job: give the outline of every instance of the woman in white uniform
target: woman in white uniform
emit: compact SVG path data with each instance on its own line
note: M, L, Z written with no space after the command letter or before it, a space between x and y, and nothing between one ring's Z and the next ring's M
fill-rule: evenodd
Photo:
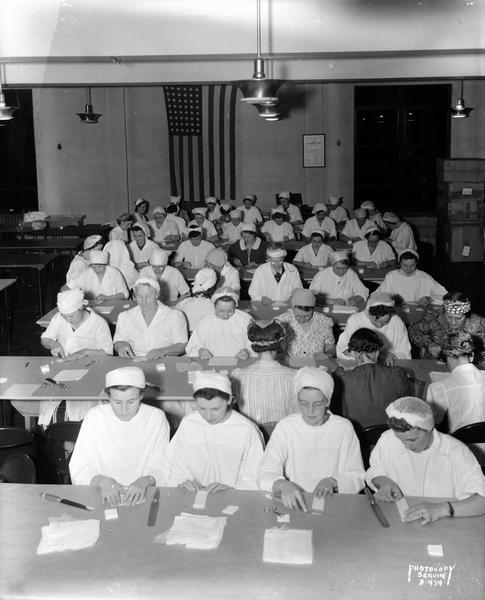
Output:
M125 280L127 286L130 290L134 283L139 276L139 274L131 258L126 244L120 240L111 240L104 246L103 250L109 254L109 265L119 270L122 274Z
M265 222L260 231L265 235L267 241L272 243L287 241L295 238L294 233L293 226L286 220L287 216L286 210L282 207L271 208L271 219Z
M303 492L311 493L318 498L336 493L357 493L362 489L364 481L364 469L359 442L351 422L330 412L329 407L334 385L331 375L322 368L304 367L296 373L294 380L294 392L298 399L299 413L283 418L276 426L268 443L258 476L260 488L274 494L280 494L284 506L297 510L308 510Z
M187 328L184 316L181 312L164 305L157 300L161 288L155 279L148 277L140 277L134 284L134 297L138 306L119 314L113 341L115 350L119 356L127 358L143 357L147 360L154 360L168 356L177 356L183 354L187 340Z
M194 391L195 411L184 417L169 445L167 455L168 486L179 486L191 491L205 490L210 493L226 490L232 488L243 490L257 490L257 472L263 453L262 437L255 424L245 417L232 409L233 400L230 380L227 376L214 372L197 371L195 375L193 386Z
M393 249L388 243L382 240L380 230L376 227L372 227L364 235L364 239L353 243L352 256L354 263L358 266L365 266L379 268L385 268L394 266L396 261Z
M132 233L133 241L129 243L128 247L130 254L132 260L139 271L144 267L148 266L148 261L150 256L154 250L158 250L159 248L158 244L148 239L143 228L136 224L132 229Z
M165 209L162 207L157 207L153 209L153 219L148 222L151 233L152 240L158 244L170 244L179 242L181 239L177 224L172 220L168 218Z
M218 288L211 298L214 304L214 314L204 317L193 331L186 348L187 356L195 356L204 359L209 359L215 356L224 357L235 357L241 360L245 360L250 356L254 356L247 334L247 329L251 319L250 315L237 309L239 297L231 288Z
M337 251L331 253L329 258L331 266L319 271L313 278L310 285L310 289L320 296L324 303L358 306L368 299L369 292L356 273L350 268L349 251Z
M138 198L134 203L134 215L136 222L135 224L142 228L147 238L150 238L151 232L148 223L148 219L147 215L149 210L149 202L143 198Z
M66 277L66 282L75 278L89 267L89 252L92 250L103 250L103 239L101 235L93 235L86 238L83 243L83 250L76 255L71 262Z
M439 432L435 429L432 411L428 404L422 400L414 397L403 397L393 402L386 408L390 429L382 434L370 456L370 467L366 474L366 481L377 490L376 497L384 502L395 502L405 496L440 498L445 500L428 501L413 503L406 513L405 521L420 520L422 525L448 517L467 517L485 514L485 478L477 461L465 444L448 435Z
M108 323L95 312L83 305L84 298L82 290L74 289L58 293L57 298L57 307L59 312L54 315L46 329L41 336L41 343L43 347L49 350L52 355L64 361L70 362L87 357L103 357L113 354L113 345ZM97 401L84 401L66 400L64 420L73 421L81 421L90 408L96 405ZM57 411L63 399L53 400L41 401L39 412L39 425L46 427L51 421L59 422Z
M84 271L77 277L73 279L65 286L61 289L82 289L86 298L93 301L98 304L110 299L128 299L128 290L125 281L121 272L108 264L109 260L109 256L106 251L95 251L91 251L89 257L90 267Z
M272 247L267 249L266 253L267 257L267 262L257 268L254 274L248 292L252 301L261 301L263 304L270 305L274 302L287 302L295 289L303 287L299 273L295 266L283 261L287 253L283 248L277 247Z
M150 256L148 261L149 265L143 268L140 273L140 276L144 276L151 277L157 280L160 286L159 300L162 302L170 301L171 302L188 297L190 293L189 287L183 276L179 270L168 265L170 253L171 252L156 248Z
M293 261L293 265L305 268L321 268L326 267L329 263L330 255L333 251L332 247L324 243L326 238L326 232L322 229L314 229L309 233L310 243L300 248L297 253Z
M302 234L304 238L309 239L312 231L315 230L323 230L327 233L328 239L336 239L337 235L335 221L327 215L327 206L323 203L316 203L312 210L312 215L315 215L306 220L303 227Z
M82 425L69 466L73 485L99 486L103 502L114 507L122 502L132 506L144 500L148 487L166 485L166 480L164 472L169 435L169 427L165 415L160 409L141 403L145 386L145 375L139 367L124 367L107 372L105 384L108 403L93 408L86 417Z
M196 274L192 286L192 296L184 299L177 304L177 309L183 312L187 320L189 333L194 330L205 316L214 314L214 304L211 299L212 294L215 288L217 280L217 275L214 270L207 268L202 268Z

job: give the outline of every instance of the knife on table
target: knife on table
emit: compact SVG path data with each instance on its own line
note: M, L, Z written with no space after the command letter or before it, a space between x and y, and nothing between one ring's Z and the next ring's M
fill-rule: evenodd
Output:
M156 524L159 506L160 488L156 487L152 500L150 507L147 524L149 526L153 526Z
M389 527L389 523L386 518L380 507L377 503L371 490L366 484L364 488L364 492L376 517L380 523L384 527Z
M93 511L94 507L86 505L67 499L62 498L56 495L44 492L39 495L46 500L64 504L89 511Z

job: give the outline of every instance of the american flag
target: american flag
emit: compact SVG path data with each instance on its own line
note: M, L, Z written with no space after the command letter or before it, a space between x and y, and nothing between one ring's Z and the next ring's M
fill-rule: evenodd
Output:
M237 85L163 85L169 133L169 148L171 195L182 195L187 202L201 202L208 196L215 196L223 200L236 199L235 164L235 121Z

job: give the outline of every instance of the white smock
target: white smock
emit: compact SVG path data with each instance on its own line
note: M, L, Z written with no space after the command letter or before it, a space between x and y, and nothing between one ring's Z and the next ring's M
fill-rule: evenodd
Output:
M391 429L383 433L371 453L370 460L370 467L366 473L366 481L371 485L373 479L379 476L385 476L397 483L405 496L426 497L437 497L463 500L476 493L485 497L485 478L476 459L466 445L451 436L433 430L433 440L430 448L418 453L407 449Z
M101 294L108 296L112 296L122 292L124 300L128 298L128 289L122 274L118 269L106 264L106 269L102 277L101 281L92 268L88 268L77 277L72 280L67 284L70 289L79 289L83 290L85 296L90 299L95 298Z
M334 272L332 267L327 267L314 276L309 287L319 294L324 294L329 299L338 299L347 300L353 296L360 295L365 301L369 295L369 290L362 282L356 273L350 267L343 276L339 276Z
M303 227L302 234L308 239L310 238L312 231L316 230L321 229L328 233L329 237L335 238L337 235L335 221L331 218L327 216L324 217L321 223L318 220L316 216L312 216L306 220Z
M322 479L332 477L337 479L339 493L357 493L362 489L364 481L364 468L358 439L350 421L342 417L331 414L327 422L319 426L313 426L306 423L300 414L293 414L281 420L276 426L269 440L259 472L259 486L266 491L272 491L274 481L285 478L311 493Z
M330 255L333 251L333 248L323 243L319 248L316 255L311 243L300 248L297 253L294 259L294 262L310 263L312 266L320 268L326 267L329 262Z
M239 271L235 268L228 262L226 262L218 276L218 287L228 287L230 288L239 294L241 287Z
M179 230L175 221L171 220L166 217L160 228L157 224L155 220L151 220L148 222L151 232L151 237L154 242L160 243L164 243L167 236L180 236Z
M73 259L70 264L69 268L66 274L66 283L67 283L78 276L90 266L90 262L80 254L77 254Z
M158 309L149 325L147 325L139 306L119 313L113 342L128 342L136 356L145 356L150 350L167 347L179 343L186 343L188 338L186 322L184 316L179 310L170 308L157 301Z
M391 243L395 250L398 255L402 250L410 249L416 251L417 247L411 226L407 223L403 221L396 228L392 230L389 236Z
M134 264L131 259L128 249L125 243L120 240L111 240L104 246L103 250L109 254L109 264L113 267L117 268L122 274L129 289L131 288L136 280L139 276Z
M142 263L147 263L150 257L154 250L159 250L159 245L152 241L153 240L146 239L144 246L140 248L135 240L129 243L128 247L130 255L136 266Z
M176 268L166 265L162 275L157 277L152 267L148 266L144 267L140 272L140 276L146 276L151 277L157 280L160 286L160 299L163 301L176 301L178 297L186 294L190 292L190 289L181 272Z
M199 296L182 299L177 305L177 309L183 312L187 320L189 331L192 331L198 326L200 322L205 316L214 314L214 304L211 299L203 296Z
M252 301L260 301L263 296L270 298L274 301L288 301L295 289L303 287L299 273L296 267L289 263L283 262L284 273L278 283L275 279L271 264L268 262L257 267L252 279L248 292Z
M402 273L401 268L388 272L377 290L377 291L386 293L391 296L400 295L405 302L415 302L424 297L431 297L433 303L441 304L444 296L447 292L446 288L437 282L428 274L423 271L417 269L409 277Z
M265 222L261 229L261 233L268 234L273 242L284 242L286 237L289 240L295 238L294 233L293 226L289 223L284 221L280 226L275 221L271 219L271 220Z
M231 222L222 222L222 240L225 242L229 242L233 243L241 239L241 231L243 230L244 226L243 222L241 222L237 225L235 225Z
M187 480L195 481L204 486L216 482L243 490L256 490L258 468L263 455L263 446L260 432L250 420L233 410L225 421L214 424L207 423L197 411L184 417L170 443L167 451L168 486L174 487Z
M337 343L337 358L349 358L343 352L347 350L349 341L353 333L360 328L367 328L375 331L384 343L384 345L381 351L394 354L399 359L411 359L411 346L406 327L400 317L394 314L386 325L379 328L372 323L366 311L362 311L351 315L347 321L344 331L341 333Z
M366 233L371 229L375 227L374 223L367 219L360 228L356 219L350 219L346 221L346 222L341 232L341 235L344 235L350 238L360 238L363 240Z
M186 348L186 355L195 357L199 355L199 350L203 348L207 349L213 356L222 357L234 357L241 349L247 349L252 357L256 354L251 350L251 345L248 339L247 332L248 326L252 319L250 315L240 310L236 309L234 314L227 319L221 319L214 314L205 316L193 331Z
M192 268L200 268L204 267L207 254L216 247L213 244L205 240L201 240L199 246L194 246L190 240L185 240L179 245L175 254L174 261L175 263L182 262L190 262Z
M263 218L261 212L257 207L253 206L248 209L246 209L244 205L240 205L236 209L242 211L242 219L244 223L252 223L257 224L263 222Z
M352 254L354 260L364 262L374 262L378 266L379 266L386 262L395 260L396 256L390 244L380 239L372 253L370 251L367 240L360 240L360 241L353 243Z
M115 479L120 485L127 486L142 476L153 476L158 486L166 484L164 468L169 437L169 427L164 413L159 409L141 403L137 414L130 421L122 421L115 416L110 403L95 407L85 416L69 465L73 485L89 485L94 476L101 475Z

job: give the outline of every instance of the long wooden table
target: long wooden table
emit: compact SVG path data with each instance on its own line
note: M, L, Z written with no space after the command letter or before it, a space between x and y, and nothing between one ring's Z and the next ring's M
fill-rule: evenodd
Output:
M107 233L111 227L106 225L96 224L88 224L86 225L69 225L57 227L48 227L42 230L33 230L27 227L23 229L10 227L0 228L0 236L8 235L9 236L22 237L27 236L35 239L71 237L84 238L91 235Z
M74 253L79 249L82 243L81 239L72 238L60 239L24 239L26 238L18 240L0 240L0 250L3 251L42 252L57 252L55 253L65 252Z
M161 407L172 419L172 424L192 410L190 403L193 391L188 379L188 371L213 369L231 372L236 366L243 367L255 362L255 357L244 361L232 359L232 364L225 364L228 359L214 359L216 365L210 361L187 357L166 357L162 360L149 361L116 357L107 357L97 360L90 358L79 359L71 362L62 362L52 356L46 357L9 356L0 358L1 370L6 381L0 384L0 400L9 401L25 418L26 428L30 429L30 419L39 415L39 400L61 399L84 400L97 400L105 397L103 392L106 373L115 368L132 365L142 368L148 382L161 387L161 392L147 387L144 397L146 401ZM446 365L433 360L401 360L397 363L405 369L411 377L427 386L430 381L430 371L447 372ZM46 377L54 378L62 371L80 369L89 371L78 381L66 381L67 390L60 387L43 385ZM327 360L320 363L333 370L336 362ZM45 376L39 368L44 365L49 365L49 371ZM160 365L164 365L164 370L160 370ZM343 360L343 364L352 364Z
M98 488L87 486L65 486L1 484L0 489L0 507L2 526L0 541L0 597L4 600L106 600L131 599L196 600L268 600L320 600L331 597L337 600L408 600L418 598L429 600L481 600L484 596L485 518L446 518L424 527L418 522L402 523L395 505L379 503L391 527L383 528L376 519L365 496L338 494L327 498L323 515L297 513L277 505L280 511L291 516L287 528L312 530L314 551L313 564L301 566L263 563L264 530L277 527L276 515L266 511L274 502L259 491L227 491L209 495L205 510L193 510L194 493L175 488L160 488L160 506L155 526L147 527L149 504L153 491L149 490L148 501L135 507L121 507L118 520L105 521ZM183 512L216 516L228 505L239 506L238 512L228 518L220 545L216 550L194 550L154 542L155 538L171 527L175 516ZM42 526L47 525L50 517L60 517L65 514L71 519L99 519L100 534L95 546L81 550L36 556ZM90 512L42 500L40 492L46 492L94 506L95 510ZM429 557L427 548L430 544L443 546L444 557ZM420 499L409 498L410 506Z
M15 269L21 270L26 269L34 269L37 273L37 280L39 303L39 315L43 315L43 274L45 280L45 268L51 268L54 261L57 257L56 253L36 254L10 253L0 252L0 271L8 269L10 270Z
M287 311L290 306L286 303L276 303L270 306L266 305L259 301L243 301L239 302L238 308L249 313L257 320L270 320L279 315ZM135 301L114 299L102 303L93 307L95 311L106 319L110 325L116 325L119 314L124 311L136 305ZM407 325L421 319L425 309L414 303L410 304L397 308L397 313ZM339 327L343 328L351 313L345 312L339 312L339 307L334 305L317 306L316 310L325 314L331 318ZM58 312L56 307L40 318L35 322L40 326L46 328L54 315ZM176 307L176 302L167 302L169 306ZM434 308L438 311L442 309L439 307Z

